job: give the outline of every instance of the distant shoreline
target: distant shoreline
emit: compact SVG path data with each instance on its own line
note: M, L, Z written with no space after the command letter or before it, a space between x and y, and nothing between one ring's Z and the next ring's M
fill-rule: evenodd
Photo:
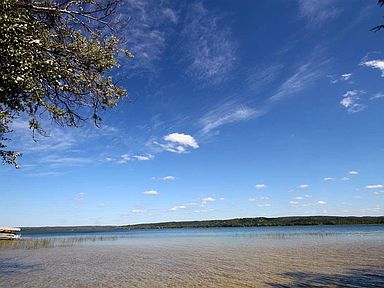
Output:
M384 216L349 216L345 217L339 216L292 216L290 217L281 217L269 218L265 217L247 218L239 218L223 220L180 221L141 224L124 225L112 226L114 225L103 226L60 226L38 227L22 227L22 231L27 232L58 232L81 231L131 230L146 229L186 228L196 228L241 227L257 227L280 226L297 226L320 225L344 225L379 224L384 224Z

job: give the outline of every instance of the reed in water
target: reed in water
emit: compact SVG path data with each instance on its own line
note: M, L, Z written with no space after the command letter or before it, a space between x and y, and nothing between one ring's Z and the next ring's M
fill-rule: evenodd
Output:
M17 240L0 240L0 249L34 249L47 248L60 247L73 246L73 245L85 242L107 241L116 240L118 236L86 236L84 237L79 237L57 238L28 238Z

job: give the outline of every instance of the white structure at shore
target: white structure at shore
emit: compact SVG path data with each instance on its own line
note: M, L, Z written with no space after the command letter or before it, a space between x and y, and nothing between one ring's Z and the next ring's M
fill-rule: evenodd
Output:
M20 239L20 234L17 233L21 231L21 229L20 228L6 227L0 227L0 240L9 240Z

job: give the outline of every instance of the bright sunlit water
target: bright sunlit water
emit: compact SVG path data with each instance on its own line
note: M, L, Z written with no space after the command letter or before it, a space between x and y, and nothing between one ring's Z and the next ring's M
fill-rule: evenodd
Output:
M348 226L259 227L250 228L162 229L155 230L78 232L54 233L23 233L24 240L0 245L0 287L384 287L384 225L354 225Z

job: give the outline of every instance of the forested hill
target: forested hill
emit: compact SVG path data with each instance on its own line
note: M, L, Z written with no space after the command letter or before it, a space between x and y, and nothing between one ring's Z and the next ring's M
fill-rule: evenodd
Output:
M129 225L117 226L78 226L56 227L26 227L22 228L22 231L89 231L112 230L148 229L175 228L198 228L221 227L245 227L268 226L285 226L308 225L344 225L367 224L384 224L384 216L372 217L365 216L363 217L349 217L327 216L296 216L294 217L286 217L268 218L264 217L250 218L242 218L223 220L188 221L176 222L171 222L153 223Z

